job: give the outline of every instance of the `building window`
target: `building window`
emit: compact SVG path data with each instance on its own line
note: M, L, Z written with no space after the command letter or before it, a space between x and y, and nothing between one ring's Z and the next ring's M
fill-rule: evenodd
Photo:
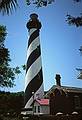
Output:
M38 106L38 113L40 113L40 106Z
M79 96L75 95L74 98L75 108L79 108L80 106L80 100Z
M36 106L34 106L34 111L36 114Z

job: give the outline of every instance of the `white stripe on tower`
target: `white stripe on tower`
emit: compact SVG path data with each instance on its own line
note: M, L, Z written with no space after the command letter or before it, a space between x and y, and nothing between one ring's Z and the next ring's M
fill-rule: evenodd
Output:
M43 98L44 93L43 84L43 77L42 70L41 55L40 44L39 31L41 27L41 24L38 19L38 15L34 13L35 14L31 14L30 17L31 18L27 24L27 27L29 31L28 49L27 56L26 72L25 83L25 108L30 108L33 102L33 97L34 95L34 100L37 96L38 94L39 96L39 98ZM34 94L31 93L34 92Z

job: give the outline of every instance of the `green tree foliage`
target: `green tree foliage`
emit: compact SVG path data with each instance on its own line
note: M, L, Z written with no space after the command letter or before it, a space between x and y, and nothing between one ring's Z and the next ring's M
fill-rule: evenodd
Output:
M79 73L77 77L77 79L82 79L82 68L76 68L76 69ZM81 55L82 55L82 47L81 45L79 50Z
M26 64L22 65L23 70L26 70L26 65L24 65Z
M82 26L82 15L76 17L69 15L67 15L67 20L66 20L69 25L76 25L74 26L78 27Z
M53 0L26 0L26 3L27 5L34 4L38 7L48 6L48 5L53 3L55 1Z
M18 66L15 68L11 68L9 62L10 64L11 59L10 58L10 54L8 48L6 48L4 42L5 44L6 34L7 36L6 27L5 26L1 26L0 24L0 87L13 87L14 83L14 81L16 74L18 74L22 72L20 71Z
M69 25L76 25L74 26L78 27L82 26L82 14L78 15L80 16L75 17L69 14L67 16L67 20L66 20ZM79 2L79 3L82 2L82 0L72 0L76 2L76 3Z
M24 106L24 92L11 93L9 92L0 91L0 114L5 114L10 113L11 114L16 113L14 114L19 114L21 110Z
M81 0L73 0L76 2L81 2Z
M74 26L78 27L82 26L82 16L76 17L70 16L72 15L67 15L67 21L69 25L76 25Z

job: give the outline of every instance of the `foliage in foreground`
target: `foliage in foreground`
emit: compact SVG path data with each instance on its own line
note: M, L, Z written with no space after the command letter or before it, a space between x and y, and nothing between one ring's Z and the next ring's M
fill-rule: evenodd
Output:
M12 114L16 115L14 114L19 114L21 110L24 106L24 92L11 93L9 92L0 91L0 114L4 114L4 115L9 113L9 114L13 115Z
M2 25L0 25L0 87L13 87L14 85L14 80L16 75L22 72L20 71L18 65L16 68L12 68L10 65L10 60L11 62L10 55L8 48L5 47L5 41L7 33L6 31L6 27Z

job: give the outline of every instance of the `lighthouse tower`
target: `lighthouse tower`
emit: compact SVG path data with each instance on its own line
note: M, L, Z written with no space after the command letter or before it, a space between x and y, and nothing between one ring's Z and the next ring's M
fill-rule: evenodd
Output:
M27 24L27 26L29 34L28 46L27 55L26 71L25 82L25 108L31 108L32 103L34 102L32 101L38 97L41 98L39 99L43 98L44 92L43 85L43 81L42 66L41 57L40 42L39 33L41 26L41 24L38 19L38 15L34 13L35 14L31 14L30 17L30 19Z

